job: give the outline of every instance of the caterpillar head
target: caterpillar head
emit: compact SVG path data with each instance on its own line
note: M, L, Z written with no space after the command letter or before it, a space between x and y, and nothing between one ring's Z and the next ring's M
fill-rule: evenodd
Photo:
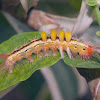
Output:
M82 59L85 58L83 59L87 59L91 58L92 54L93 56L93 47L91 46L89 46L83 43L83 42L72 40L70 43L70 48L74 56L75 55L79 53L79 54Z
M84 46L82 46L79 50L79 52L80 56L86 59L92 58L90 57L93 55L93 51L92 46L89 46L84 44Z

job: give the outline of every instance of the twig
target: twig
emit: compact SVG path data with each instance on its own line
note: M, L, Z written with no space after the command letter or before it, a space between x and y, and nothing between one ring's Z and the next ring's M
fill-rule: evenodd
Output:
M100 27L100 11L98 6L92 6L93 11L99 24Z
M96 88L95 92L95 96L93 100L96 100L97 95L100 85L100 79L99 81Z
M49 69L51 68L45 67L47 68L42 68L41 71L46 80L48 84L49 88L50 89L53 100L63 100L60 92L59 93L59 89L55 78L54 77L54 76L51 70Z
M72 30L72 33L76 35L77 35L78 38L82 36L89 27L93 21L94 17L93 13L88 5L87 6L85 0L83 0L82 3L79 15L78 16L77 20Z

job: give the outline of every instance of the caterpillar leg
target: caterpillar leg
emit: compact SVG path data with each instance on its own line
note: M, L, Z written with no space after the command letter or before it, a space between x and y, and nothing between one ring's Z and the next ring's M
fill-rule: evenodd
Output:
M52 44L51 48L52 52L52 56L57 56L56 51L57 51L56 46L56 44Z
M42 58L42 55L40 54L41 48L38 44L34 49L34 53L36 54L39 59Z
M13 72L13 65L9 66L9 73L12 74Z
M48 50L45 50L44 52L46 57L50 56L50 53L49 55Z
M37 56L40 60L42 57L42 56L39 51L37 54Z
M13 74L13 70L15 62L13 61L9 61L8 59L5 63L4 71L5 70L9 70L10 75L12 72Z
M52 49L53 54L51 55L53 56L57 56L56 52L57 50L56 49Z
M30 55L29 57L25 58L27 59L31 62L30 63L34 61Z
M33 60L31 55L32 55L31 49L29 49L25 51L27 52L24 53L24 57L30 61L31 62L35 61Z
M45 54L46 57L50 56L48 52L49 50L49 44L45 44L44 46L43 44L43 50Z
M73 54L73 55L76 59L77 54Z
M81 59L89 60L91 57L92 56L86 55L80 55Z

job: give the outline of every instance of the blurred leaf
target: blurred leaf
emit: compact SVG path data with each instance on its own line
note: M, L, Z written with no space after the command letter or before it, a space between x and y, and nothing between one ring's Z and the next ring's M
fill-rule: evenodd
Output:
M20 0L21 3L23 7L26 12L32 7L36 7L38 3L38 0Z
M70 4L75 8L78 9L80 9L82 1L83 0L70 0Z
M78 99L79 85L79 79L78 81L74 71L73 72L73 68L65 64L63 60L62 59L60 60L52 66L50 68L52 71L53 75L54 75L57 82L57 84L59 88L61 94L63 98L62 100L81 100L79 99Z
M1 38L0 39L0 43L4 41L5 40L9 39L11 36L16 34L16 32L11 26L8 22L6 18L3 16L1 12L0 13L0 37L3 37ZM9 30L9 31L8 32L8 30Z
M98 36L100 36L100 31L97 31L96 34Z
M86 2L89 6L93 6L97 5L97 0L86 0Z

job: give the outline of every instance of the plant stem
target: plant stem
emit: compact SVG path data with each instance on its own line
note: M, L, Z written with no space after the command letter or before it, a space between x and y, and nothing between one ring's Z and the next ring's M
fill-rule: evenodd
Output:
M92 6L93 11L99 24L100 27L100 11L98 6Z

